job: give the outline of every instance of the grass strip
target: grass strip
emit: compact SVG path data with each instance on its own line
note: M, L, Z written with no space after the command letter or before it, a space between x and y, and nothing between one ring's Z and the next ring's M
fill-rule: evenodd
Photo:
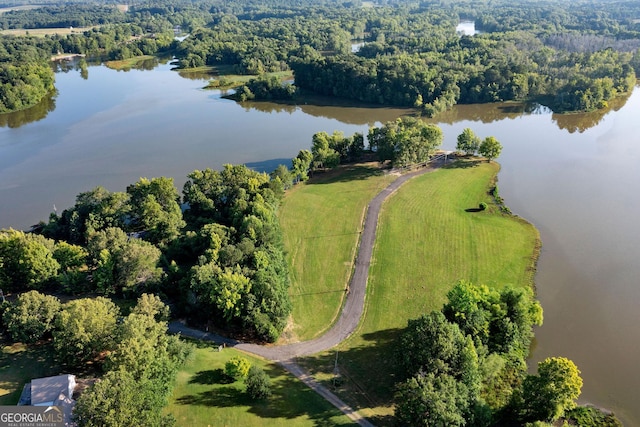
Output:
M374 163L344 166L335 171L316 175L308 183L294 187L286 196L279 211L279 218L283 233L292 282L290 292L293 308L293 327L286 331L286 337L290 340L304 340L316 337L331 326L339 314L346 287L352 271L354 258L367 205L374 196L397 177L385 174Z

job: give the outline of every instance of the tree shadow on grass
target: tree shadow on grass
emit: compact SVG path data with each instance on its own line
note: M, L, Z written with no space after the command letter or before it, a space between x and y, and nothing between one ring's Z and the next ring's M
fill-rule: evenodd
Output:
M480 212L484 210L485 209L477 208L468 208L464 210L466 211L464 212Z
M200 371L194 374L189 381L190 384L201 384L205 385L218 384L229 384L233 382L233 379L230 379L221 368L213 370Z
M377 163L360 164L346 164L334 169L323 171L315 171L310 180L306 183L307 185L328 184L339 182L348 182L367 179L374 176L379 176L384 174L385 170Z
M464 169L476 167L485 160L474 158L464 158L451 163L446 165L445 168L450 169Z
M318 355L306 358L300 362L311 374L317 376L323 374L326 379L320 382L330 389L355 410L360 411L364 409L380 407L390 407L393 403L394 386L401 374L397 371L396 355L398 351L397 340L403 329L393 328L361 335L365 342L361 345L347 349L338 350L338 368L342 384L338 387L333 387L333 375L336 358L336 351L332 350ZM370 419L374 425L394 425L393 415L381 415Z
M284 371L281 367L274 365L267 365L264 369L271 379L271 386L272 394L268 399L257 400L251 399L247 394L242 383L237 383L226 385L214 385L208 390L177 398L176 403L180 405L203 406L217 408L248 407L246 411L253 414L262 419L274 419L289 420L301 417L306 417L313 421L314 425L324 427L339 425L344 425L344 419L341 412L297 379L290 375L284 375ZM202 371L194 375L190 382L208 381L217 376L213 371Z

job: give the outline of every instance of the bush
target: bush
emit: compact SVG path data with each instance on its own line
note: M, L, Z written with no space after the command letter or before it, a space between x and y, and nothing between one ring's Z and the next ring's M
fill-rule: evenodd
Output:
M482 211L486 210L487 208L487 204L485 202L481 202L479 205L479 209Z
M263 369L254 365L250 367L245 383L247 394L253 399L267 399L271 394L271 388L270 379Z
M246 379L250 370L251 366L250 362L245 358L236 356L230 359L225 365L225 375L234 380Z

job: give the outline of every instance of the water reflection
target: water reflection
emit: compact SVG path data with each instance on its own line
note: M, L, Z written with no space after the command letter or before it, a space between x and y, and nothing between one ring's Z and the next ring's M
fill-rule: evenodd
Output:
M589 129L598 125L609 112L619 110L625 105L629 98L630 94L615 98L607 103L609 104L607 108L602 109L587 113L571 114L553 114L552 119L561 130L566 130L570 133L582 133Z
M316 117L338 120L343 123L353 125L367 125L372 126L376 124L394 120L400 116L417 115L417 111L409 108L385 107L374 105L359 103L348 100L319 96L306 96L296 103L288 102L244 102L239 104L248 112L252 110L269 113L285 113L292 114L297 111Z
M41 102L30 108L16 112L0 114L0 127L17 128L26 124L38 121L44 119L49 113L55 109L55 99L57 95L57 91L53 91L46 96Z

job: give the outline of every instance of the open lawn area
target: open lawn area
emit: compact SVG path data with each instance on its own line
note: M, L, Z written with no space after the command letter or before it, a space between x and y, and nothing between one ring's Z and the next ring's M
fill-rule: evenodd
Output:
M326 426L354 425L348 418L300 381L279 367L230 348L219 352L201 343L194 356L178 373L176 386L170 404L165 410L175 416L178 426L206 427L225 426ZM246 395L243 381L228 382L223 374L225 363L234 356L246 357L252 364L257 364L263 367L271 380L273 395L265 401L253 401Z
M8 345L3 341L0 356L0 405L14 405L18 402L23 388L25 384L35 378L57 375L62 373L58 365L53 360L53 351L50 344L44 344L28 346L18 343Z
M364 320L356 333L340 346L338 366L346 381L338 394L376 424L390 424L391 403L394 380L393 352L402 350L394 347L394 341L408 320L441 308L447 293L456 282L462 279L498 287L508 283L518 286L531 286L539 247L539 234L533 226L520 218L502 214L488 192L499 169L498 164L475 161L429 173L410 180L385 202L381 213L368 286ZM335 351L306 359L305 364L311 371L320 373L320 378L329 378L334 366L335 355ZM490 206L484 212L476 209L481 201Z
M374 196L397 177L386 174L378 168L377 163L343 166L334 171L318 174L305 184L298 185L288 192L279 211L279 218L283 233L292 282L290 292L293 308L294 327L286 331L286 337L295 340L311 339L329 328L339 314L346 287L352 271L353 263L367 205Z
M4 30L0 31L0 34L5 35L23 36L28 34L32 36L43 37L47 35L60 35L65 36L71 34L81 34L85 32L90 30L95 27L66 27L62 28L47 28L25 29L12 29Z

